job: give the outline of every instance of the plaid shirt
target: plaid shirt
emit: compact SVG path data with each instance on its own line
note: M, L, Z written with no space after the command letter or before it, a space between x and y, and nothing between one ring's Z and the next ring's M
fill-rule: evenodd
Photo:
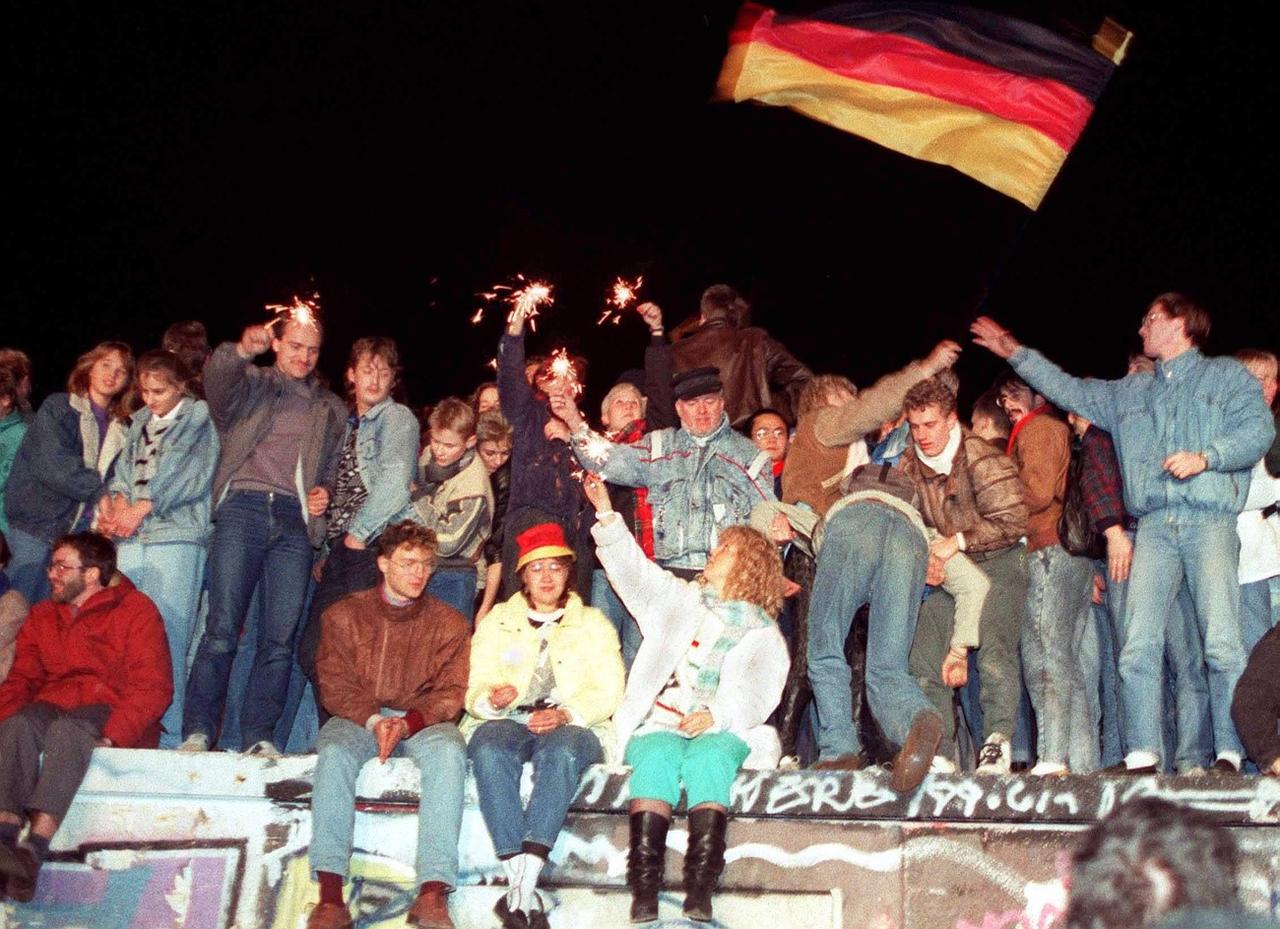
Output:
M1082 496L1085 507L1097 530L1101 532L1114 525L1128 526L1131 522L1123 504L1123 486L1119 464L1110 434L1091 424L1080 441L1079 451L1083 460L1080 475Z

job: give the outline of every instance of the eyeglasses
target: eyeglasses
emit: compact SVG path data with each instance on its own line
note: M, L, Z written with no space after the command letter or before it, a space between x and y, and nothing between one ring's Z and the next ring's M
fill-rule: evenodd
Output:
M786 437L788 430L782 427L768 428L763 428L756 429L753 433L754 438L758 440L763 440L767 438L781 438Z
M430 559L408 559L390 558L390 563L402 571L416 573L427 573L431 570L432 562Z
M63 562L55 562L50 563L46 573L60 575L72 571L82 571L86 569L81 565L71 564Z
M545 572L549 572L553 574L564 574L568 572L569 568L567 564L557 561L538 561L530 564L525 568L535 575L539 575Z

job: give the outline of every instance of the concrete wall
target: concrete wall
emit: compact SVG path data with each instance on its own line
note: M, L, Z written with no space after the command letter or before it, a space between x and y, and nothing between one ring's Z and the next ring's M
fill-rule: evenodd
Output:
M1222 781L932 777L910 798L898 798L877 773L743 772L736 785L726 873L715 905L718 925L738 927L847 927L851 929L1046 929L1061 911L1066 853L1078 831L1132 795L1155 794L1207 811L1234 830L1250 858L1244 886L1251 907L1275 911L1280 885L1280 782L1269 779ZM201 755L101 749L55 845L32 905L0 904L0 928L73 929L299 929L316 894L307 863L310 828L308 801L315 756L262 760L217 753ZM547 874L556 928L626 926L626 775L600 766L588 772ZM351 904L361 929L401 926L412 898L417 776L409 761L367 768L360 782ZM465 813L460 853L462 886L450 902L460 929L497 926L490 909L502 889L492 885L500 870L472 795ZM663 898L663 920L679 925L679 874L686 833L678 816L669 838L668 891Z

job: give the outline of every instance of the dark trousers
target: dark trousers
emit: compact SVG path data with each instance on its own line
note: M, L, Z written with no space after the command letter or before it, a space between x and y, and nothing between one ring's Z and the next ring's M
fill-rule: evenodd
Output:
M1280 755L1280 737L1277 733L1277 727L1280 722L1280 625L1271 628L1255 646L1249 657L1244 671L1237 682L1231 706L1231 715L1247 755L1264 773Z
M0 724L0 810L21 816L25 811L40 811L51 815L61 823L87 771L95 745L110 714L106 705L94 705L65 710L48 703L37 702L28 705Z

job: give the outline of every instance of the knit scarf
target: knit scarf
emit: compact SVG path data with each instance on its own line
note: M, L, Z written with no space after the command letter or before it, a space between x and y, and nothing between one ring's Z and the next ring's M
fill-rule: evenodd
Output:
M694 685L693 706L705 705L713 698L719 686L721 671L726 656L750 631L766 627L771 621L760 606L741 600L727 601L722 599L708 586L701 591L702 604L714 613L725 627L709 651L707 660L699 670Z

